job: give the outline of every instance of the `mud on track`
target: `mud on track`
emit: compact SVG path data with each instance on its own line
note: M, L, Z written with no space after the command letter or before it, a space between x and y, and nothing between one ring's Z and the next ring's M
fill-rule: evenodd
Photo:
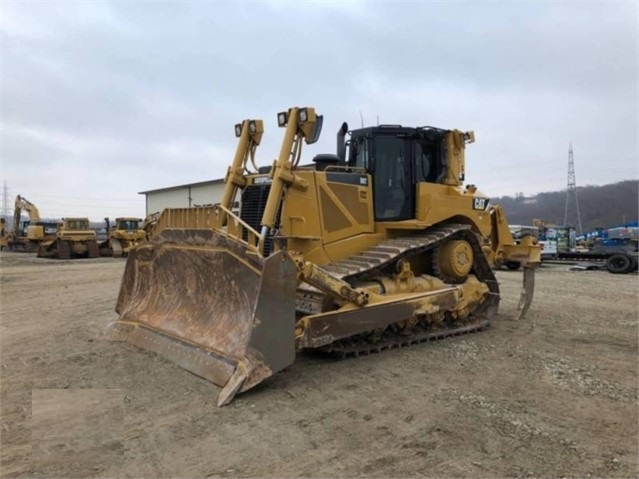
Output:
M294 365L220 409L214 406L218 388L157 356L126 344L105 341L101 332L117 316L113 310L125 261L111 258L69 261L43 260L27 254L0 253L1 320L0 325L1 444L1 477L510 477L637 477L637 429L638 275L612 275L602 271L569 272L565 266L546 266L538 272L536 298L525 322L513 321L521 278L520 272L498 271L503 297L499 315L485 332L339 362L314 353L300 356Z

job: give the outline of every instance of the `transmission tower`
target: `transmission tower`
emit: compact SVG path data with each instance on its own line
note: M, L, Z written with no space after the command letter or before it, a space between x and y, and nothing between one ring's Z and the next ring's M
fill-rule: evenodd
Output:
M6 181L5 179L2 194L2 207L1 216L5 218L5 219L8 218L9 214L9 192Z
M568 168L568 173L564 221L564 225L571 226L575 229L578 235L582 233L582 228L580 212L576 185L574 160L572 144L571 142L569 147Z

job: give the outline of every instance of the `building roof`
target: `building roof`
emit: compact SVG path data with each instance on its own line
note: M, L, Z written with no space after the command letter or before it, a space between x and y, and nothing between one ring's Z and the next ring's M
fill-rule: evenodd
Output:
M137 194L144 194L144 195L152 193L156 193L186 188L197 186L201 186L219 184L224 183L224 179L220 178L221 179L217 179L205 181L174 186L156 189L143 191L142 191Z

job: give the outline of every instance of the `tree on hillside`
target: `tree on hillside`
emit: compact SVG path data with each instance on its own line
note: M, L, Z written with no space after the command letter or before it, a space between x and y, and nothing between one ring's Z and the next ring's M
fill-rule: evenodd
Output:
M626 222L636 221L639 217L639 180L628 180L620 182L601 186L586 186L577 188L577 192L583 229L587 231L597 227L609 228L620 225ZM566 191L561 191L540 193L526 201L521 201L518 193L515 198L508 196L491 199L493 203L502 204L510 224L531 224L534 218L540 219L550 224L563 224L566 198Z

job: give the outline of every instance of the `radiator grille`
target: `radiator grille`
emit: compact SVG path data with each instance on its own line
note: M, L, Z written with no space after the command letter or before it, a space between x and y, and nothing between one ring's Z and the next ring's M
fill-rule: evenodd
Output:
M240 218L255 230L261 232L261 222L270 190L270 184L252 185L246 187L243 192L241 205ZM269 256L273 249L273 238L270 234L265 239L263 256ZM279 226L281 206L276 218L275 229ZM246 241L248 236L246 231L242 232L242 239Z

